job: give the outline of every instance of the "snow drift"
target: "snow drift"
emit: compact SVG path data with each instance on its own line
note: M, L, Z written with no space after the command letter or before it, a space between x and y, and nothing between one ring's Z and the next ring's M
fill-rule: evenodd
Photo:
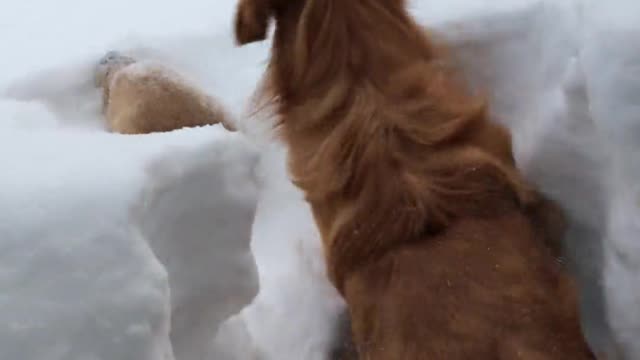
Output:
M585 11L585 46L583 50L583 62L592 115L606 142L612 165L602 173L607 189L607 228L604 250L604 281L606 292L607 315L616 338L617 354L622 359L640 359L640 250L640 30L640 3L635 1L617 0L607 4L589 1Z
M152 20L146 7L113 0L94 19L97 34L74 35L74 50L1 67L29 75L10 84L0 101L0 128L22 128L23 132L2 136L2 168L8 175L1 174L0 246L12 249L3 253L2 268L21 270L0 272L0 280L18 284L28 271L36 276L22 299L47 298L57 293L52 281L63 281L69 298L95 298L118 291L131 301L121 307L107 307L101 318L115 323L109 332L75 330L100 328L89 323L97 302L58 314L61 323L69 324L56 330L53 342L42 341L53 329L21 325L0 333L0 352L29 347L24 359L39 359L40 354L59 354L81 334L87 337L85 349L108 359L129 359L115 350L142 356L165 356L170 344L178 360L190 359L206 353L219 360L275 359L279 360L326 359L333 340L335 320L343 305L325 278L318 235L301 195L287 180L284 150L272 141L268 121L248 117L243 111L268 59L268 42L235 49L229 26L236 0L188 0L179 8L197 13L187 35L179 34L175 21L189 16L161 14L172 6L163 3ZM617 351L628 359L640 359L636 338L640 338L639 290L640 178L638 98L640 83L640 10L634 0L617 0L604 3L593 0L413 0L412 13L452 44L452 54L473 85L490 96L495 118L512 128L519 164L528 177L564 206L572 220L566 243L568 262L578 277L585 334L597 352ZM217 150L203 145L212 130L199 129L133 140L103 135L98 95L90 82L93 63L109 45L144 60L157 60L175 69L218 98L240 119L240 128L261 146L257 177L260 187L250 246L257 264L261 289L251 304L234 316L251 298L257 287L247 249L251 198L254 190L232 191L252 186L240 178L251 177L249 155L228 155L242 165L235 172L217 172L231 166L224 155L216 159ZM90 268L86 280L59 279L29 261L10 262L32 253L55 258L57 253L20 247L27 242L50 237L55 250L64 239L97 232L96 219L123 235L110 242L85 239L85 248L66 253L68 263L86 267L86 258L105 262L102 272ZM51 309L10 295L0 308L0 317L21 315L12 306L38 320L54 317ZM103 347L115 334L127 334L121 316L137 324L156 324L142 336L126 336L129 346ZM230 302L198 313L202 298L220 299ZM129 10L117 30L111 25L120 4ZM121 245L128 257L109 257L108 244ZM43 48L70 46L49 36L42 39ZM128 28L145 36L111 41ZM236 210L227 214L214 211L218 201ZM213 16L212 26L198 26L204 12ZM173 152L168 143L202 151ZM38 53L33 40L24 50L24 57ZM15 212L31 203L37 204L34 213ZM145 282L148 294L129 294ZM65 187L48 181L63 173ZM99 288L88 288L102 281L100 275L112 277ZM23 40L18 35L4 44L16 45ZM209 248L201 249L209 233L212 240ZM137 227L136 237L122 229ZM221 277L203 278L203 270ZM148 165L153 169L147 176L140 169ZM168 325L171 310L177 322ZM97 171L96 164L112 170ZM210 341L222 320L216 339ZM237 240L225 240L233 232ZM203 350L188 351L191 345Z
M155 164L151 172L154 180L144 195L135 215L140 231L168 272L172 303L171 322L171 340L176 358L188 360L210 359L213 350L212 342L217 332L219 324L248 305L258 292L257 268L250 248L251 230L256 205L257 189L255 172L258 158L256 152L235 134L234 140L218 141L196 152L174 153L171 158Z
M144 137L125 137L106 134L53 131L9 131L0 135L3 150L0 154L0 201L2 208L0 215L0 289L0 359L54 359L175 359L205 359L213 351L211 341L220 323L250 302L258 290L255 263L250 250L250 230L254 215L257 189L254 175L257 153L243 138L215 128Z

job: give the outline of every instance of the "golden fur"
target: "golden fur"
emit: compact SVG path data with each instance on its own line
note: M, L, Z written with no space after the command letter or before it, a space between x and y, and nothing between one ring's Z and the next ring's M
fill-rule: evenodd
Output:
M270 19L275 19L276 27L271 59L262 93L267 102L276 108L283 140L288 144L291 175L309 202L322 237L329 277L348 303L354 340L361 359L374 360L428 359L433 360L516 360L579 360L594 359L581 334L573 283L556 261L547 243L557 243L563 232L562 219L544 214L563 214L524 181L515 166L509 131L489 121L485 102L467 94L423 29L410 18L403 0L240 0L236 17L236 37L240 44L265 39Z
M125 134L142 134L171 131L186 127L194 127L221 123L227 130L236 130L231 123L231 118L217 101L188 83L178 74L164 67L157 65L146 65L139 69L140 64L124 62L113 66L106 71L99 73L96 80L98 86L103 90L103 111L106 117L108 127L110 131Z

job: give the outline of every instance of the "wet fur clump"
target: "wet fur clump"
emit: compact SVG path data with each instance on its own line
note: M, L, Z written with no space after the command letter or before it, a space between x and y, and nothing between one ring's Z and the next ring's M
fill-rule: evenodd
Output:
M329 277L347 301L355 346L361 359L507 360L594 359L581 334L574 285L549 245L558 244L564 233L563 212L552 202L543 197L521 177L513 157L510 132L489 119L486 101L469 94L423 28L409 16L404 0L240 0L236 20L236 37L241 44L265 39L271 18L276 26L271 58L261 93L264 102L277 112L279 132L289 149L290 172L296 185L304 191L321 233Z

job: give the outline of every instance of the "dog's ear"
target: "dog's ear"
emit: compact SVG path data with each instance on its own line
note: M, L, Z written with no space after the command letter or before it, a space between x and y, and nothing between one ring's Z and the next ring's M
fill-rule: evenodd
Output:
M273 0L240 0L237 8L235 20L235 30L236 42L241 45L264 40L266 39L270 19L273 15Z

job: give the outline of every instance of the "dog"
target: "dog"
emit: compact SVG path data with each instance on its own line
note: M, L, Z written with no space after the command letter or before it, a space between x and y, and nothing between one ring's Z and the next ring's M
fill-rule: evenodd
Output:
M96 86L102 90L103 98L102 109L107 121L108 129L113 132L124 134L146 134L158 132L167 132L187 127L195 127L221 123L228 131L235 131L231 117L215 99L207 95L186 81L182 76L159 64L141 63L130 57L111 50L101 59L96 70Z
M583 360L595 358L581 334L574 280L566 273L549 244L559 243L564 231L563 220L547 214L556 207L523 179L515 164L509 130L490 121L486 100L470 95L427 34L409 15L404 0L239 0L235 20L235 36L239 45L266 39L271 21L276 22L271 56L261 92L264 103L270 105L278 118L277 128L289 150L289 167L293 182L305 193L321 235L329 278L348 304L353 342L361 360L428 360Z

